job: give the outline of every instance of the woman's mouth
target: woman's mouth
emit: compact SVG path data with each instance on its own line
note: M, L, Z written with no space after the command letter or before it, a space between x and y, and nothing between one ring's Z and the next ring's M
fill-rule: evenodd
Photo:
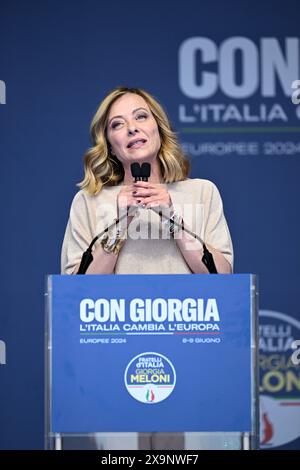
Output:
M132 149L136 149L142 147L147 141L146 139L142 139L138 138L140 139L135 139L129 142L127 146L127 148Z

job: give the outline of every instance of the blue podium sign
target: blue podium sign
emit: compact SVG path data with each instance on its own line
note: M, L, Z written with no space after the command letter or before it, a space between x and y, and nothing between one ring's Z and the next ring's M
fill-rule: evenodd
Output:
M49 366L51 389L50 431L56 433L123 432L177 432L181 431L224 432L251 432L253 409L253 358L251 354L252 323L251 318L252 275L88 275L84 276L49 276L49 319L51 343Z

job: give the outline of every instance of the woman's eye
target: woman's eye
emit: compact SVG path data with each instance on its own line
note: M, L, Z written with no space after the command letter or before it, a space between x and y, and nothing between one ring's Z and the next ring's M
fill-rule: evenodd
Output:
M146 119L147 118L147 114L143 113L142 114L138 114L136 117L136 119L141 120Z
M121 127L122 123L123 122L114 121L116 122L111 123L113 124L111 125L112 129L115 129Z

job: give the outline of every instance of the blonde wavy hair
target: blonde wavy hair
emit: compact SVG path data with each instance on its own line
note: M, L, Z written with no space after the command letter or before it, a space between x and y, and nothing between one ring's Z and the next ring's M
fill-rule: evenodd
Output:
M107 137L107 127L109 111L113 103L122 96L128 93L133 93L142 97L148 105L157 123L161 141L161 146L158 154L158 158L160 163L162 176L165 182L169 183L186 179L189 169L189 162L183 153L178 141L175 133L172 129L168 118L165 112L161 106L149 93L142 89L136 88L118 87L109 93L101 103L92 121L90 130L93 146L84 154L84 169L85 173L83 181L78 184L80 188L85 190L92 195L99 193L104 185L110 186L117 185L124 179L124 171L122 163L118 160L116 156L111 154L110 147Z

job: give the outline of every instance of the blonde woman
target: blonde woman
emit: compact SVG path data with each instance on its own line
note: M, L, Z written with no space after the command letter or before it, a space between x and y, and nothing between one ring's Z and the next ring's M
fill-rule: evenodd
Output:
M85 154L85 176L80 185L81 189L74 197L62 249L62 273L74 274L78 272L83 253L95 237L112 224L112 229L94 245L93 258L86 270L87 274L174 274L209 273L207 266L203 261L205 246L212 255L217 273L232 273L233 251L229 232L223 211L222 201L216 187L212 182L201 179L188 179L189 164L180 147L166 114L159 103L148 93L141 89L120 87L109 93L99 106L91 124L92 148ZM147 163L151 165L151 174L148 181L134 181L131 172L131 165L134 161L139 164ZM182 227L195 233L197 238L185 231ZM113 224L114 220L120 220L119 224Z
M93 146L85 155L85 176L72 203L62 249L62 274L78 274L82 255L95 237L112 224L112 229L95 244L91 261L86 270L87 274L174 274L209 273L203 260L204 251L203 240L212 255L218 273L232 273L233 253L230 236L224 215L220 195L215 185L207 180L188 178L189 163L183 154L165 112L157 101L148 93L140 89L116 88L102 101L92 121L91 130ZM170 449L199 448L199 439L179 434L98 433L89 441L96 443L96 448L117 449ZM151 173L148 181L134 181L131 172L132 162L140 164L147 163L151 165ZM76 446L76 441L65 440L65 445ZM197 235L197 239L184 230L183 226ZM114 220L121 221L114 225Z

